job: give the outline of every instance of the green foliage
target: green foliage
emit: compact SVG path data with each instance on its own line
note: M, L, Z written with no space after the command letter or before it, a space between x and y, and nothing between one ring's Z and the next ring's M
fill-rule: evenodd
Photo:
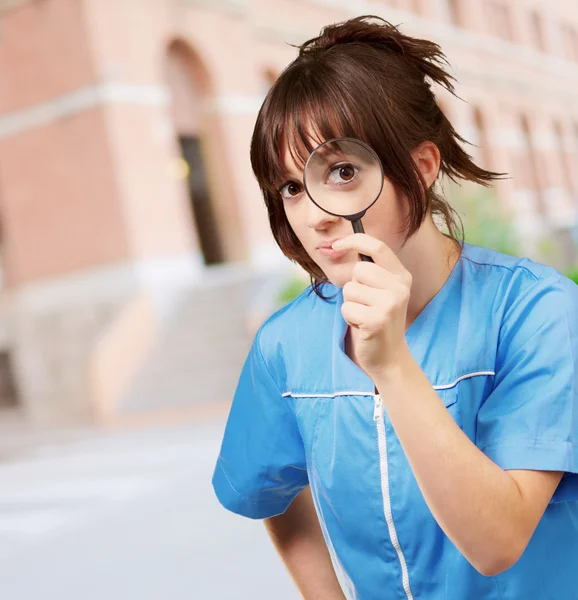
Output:
M463 220L465 241L471 244L489 248L513 256L521 256L521 243L511 220L500 207L498 198L494 189L477 186L460 186L451 182L446 182L445 187L448 200ZM281 289L277 297L278 304L282 306L295 298L310 285L303 277L292 276ZM556 249L553 240L545 237L539 242L539 254L546 261L555 255ZM566 276L578 284L578 264L564 272Z
M573 281L577 284L578 284L578 265L576 265L566 270L565 275L567 277Z
M278 304L282 306L293 300L307 288L309 284L302 278L295 276L290 278L281 289L278 295L277 300Z
M462 188L454 184L450 183L446 185L448 200L461 217L464 225L464 233L465 241L471 244L490 248L511 256L519 256L521 252L521 246L519 238L510 219L499 206L499 200L494 190L489 188L475 187Z

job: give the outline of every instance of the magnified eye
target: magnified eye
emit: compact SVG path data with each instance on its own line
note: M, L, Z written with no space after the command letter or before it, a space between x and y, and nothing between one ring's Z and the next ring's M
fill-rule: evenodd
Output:
M300 183L294 182L288 182L279 189L280 193L283 199L290 199L298 196L302 191L302 187Z
M336 184L336 185L348 183L354 179L357 175L359 170L354 166L350 164L342 164L332 167L327 181L331 184Z

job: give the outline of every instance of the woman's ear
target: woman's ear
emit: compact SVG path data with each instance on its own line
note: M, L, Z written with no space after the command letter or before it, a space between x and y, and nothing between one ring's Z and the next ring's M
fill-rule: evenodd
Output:
M441 159L440 153L438 147L432 142L428 141L424 141L411 152L412 157L420 172L425 182L427 188L428 190L436 180L439 172Z

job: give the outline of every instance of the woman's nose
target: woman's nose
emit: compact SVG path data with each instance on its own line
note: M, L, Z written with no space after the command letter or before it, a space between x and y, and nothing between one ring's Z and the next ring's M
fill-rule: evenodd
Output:
M313 229L322 229L326 227L330 224L338 221L339 217L330 214L326 212L310 200L308 210L308 226Z

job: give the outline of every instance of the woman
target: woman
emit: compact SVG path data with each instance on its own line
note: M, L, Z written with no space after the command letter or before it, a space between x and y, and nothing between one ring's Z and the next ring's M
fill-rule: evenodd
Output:
M434 43L405 36L390 24L371 16L324 28L320 36L305 43L268 94L257 120L251 150L253 169L263 191L274 237L286 256L300 264L312 277L313 287L269 319L259 330L238 383L213 481L218 498L230 511L266 521L268 532L304 598L418 599L435 600L578 598L578 288L552 268L456 241L453 211L433 189L440 175L487 184L501 175L477 167L460 145L461 140L437 105L429 80L454 91L441 51ZM322 212L304 193L302 176L305 159L317 144L340 135L360 139L374 148L384 166L385 182L381 196L364 218L365 234L352 234L349 221ZM444 219L452 236L441 234L433 217ZM371 256L374 262L359 262L359 253Z

